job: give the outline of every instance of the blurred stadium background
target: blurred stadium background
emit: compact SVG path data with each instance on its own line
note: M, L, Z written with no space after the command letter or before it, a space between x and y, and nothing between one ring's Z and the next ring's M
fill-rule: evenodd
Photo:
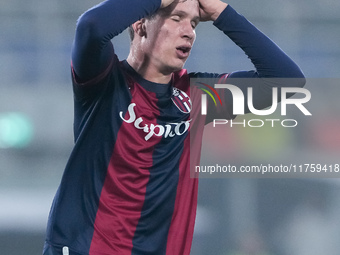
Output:
M27 255L41 254L49 209L73 143L72 127L73 107L70 74L70 52L77 18L84 11L99 2L92 0L26 1L18 0L6 1L0 0L0 229L0 254ZM313 101L309 106L314 117L301 119L297 128L291 129L265 130L258 134L245 129L219 129L214 136L205 137L206 143L203 152L202 165L217 162L221 164L243 164L250 165L273 159L277 162L286 163L296 160L301 163L317 163L321 160L330 163L339 163L340 144L339 93L338 82L340 67L340 2L333 0L318 1L314 0L283 1L269 0L239 1L229 0L230 4L276 42L300 65L308 78L321 79L310 87ZM336 179L234 179L201 179L197 222L192 251L193 255L303 255L340 254L340 223L338 218L340 214L340 181ZM253 68L241 50L210 24L202 24L198 27L196 44L186 68L197 71L222 72ZM129 41L128 36L125 32L114 40L116 52L122 60L128 53ZM324 78L332 78L332 87L325 82ZM216 146L221 139L227 146Z

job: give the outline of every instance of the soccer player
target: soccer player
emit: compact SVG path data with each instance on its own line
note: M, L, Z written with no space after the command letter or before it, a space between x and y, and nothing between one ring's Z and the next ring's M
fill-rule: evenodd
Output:
M67 164L50 212L43 255L67 254L76 255L138 255L189 255L193 234L197 200L198 178L190 178L190 156L198 166L200 150L190 151L190 135L198 138L202 136L204 125L210 121L212 116L222 116L226 118L233 118L231 103L223 96L225 103L219 109L207 107L217 113L200 116L200 89L190 91L190 78L215 78L223 82L231 78L253 78L255 84L236 84L244 91L248 85L254 88L254 106L265 107L271 104L271 88L286 85L278 82L274 84L265 82L263 78L301 78L301 82L286 84L294 87L304 85L303 75L298 66L277 46L230 6L219 0L107 0L84 13L78 21L72 54L72 70L74 97L74 127L75 145ZM189 55L196 37L195 29L199 21L210 21L245 51L255 66L255 70L220 74L208 73L189 73L183 67ZM131 42L130 52L126 60L119 61L110 40L130 26ZM201 139L194 139L193 148L201 148Z

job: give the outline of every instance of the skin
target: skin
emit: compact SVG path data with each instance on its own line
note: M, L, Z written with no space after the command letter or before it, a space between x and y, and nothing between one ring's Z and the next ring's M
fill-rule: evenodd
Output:
M130 48L130 52L127 61L139 74L146 79L153 82L167 84L171 79L171 74L183 68L185 62L189 56L196 37L195 28L200 21L214 21L226 7L227 4L218 0L163 0L161 7L157 13L151 18L139 20L132 25L135 35Z

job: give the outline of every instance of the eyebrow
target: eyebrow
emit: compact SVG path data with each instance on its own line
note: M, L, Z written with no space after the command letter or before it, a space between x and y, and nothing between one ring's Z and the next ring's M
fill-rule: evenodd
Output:
M187 12L179 10L174 10L174 12L170 13L170 16L174 15L183 16L189 16L189 14ZM200 17L199 16L195 16L191 19L198 24L200 20Z

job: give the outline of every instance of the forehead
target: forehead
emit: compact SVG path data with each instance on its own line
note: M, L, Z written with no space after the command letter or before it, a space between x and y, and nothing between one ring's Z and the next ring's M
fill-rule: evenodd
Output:
M167 7L163 9L160 9L160 15L163 16L163 15L166 16L178 13L180 13L183 15L191 16L194 18L199 18L199 4L198 0L175 0L172 4Z

